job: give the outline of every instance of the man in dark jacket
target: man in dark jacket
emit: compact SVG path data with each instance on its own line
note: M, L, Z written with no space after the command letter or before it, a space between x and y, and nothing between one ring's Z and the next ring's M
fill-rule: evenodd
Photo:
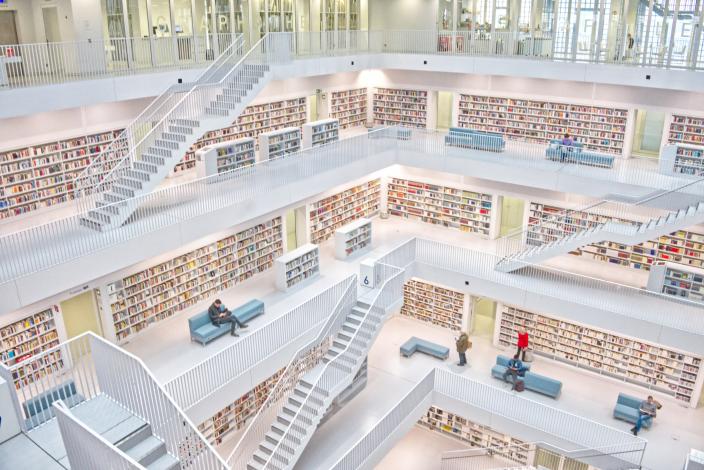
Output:
M220 299L216 299L207 311L212 324L216 327L229 322L231 325L230 334L233 336L239 336L236 332L236 326L238 326L242 329L247 328L247 325L240 323L236 317L232 315L232 312L225 308Z

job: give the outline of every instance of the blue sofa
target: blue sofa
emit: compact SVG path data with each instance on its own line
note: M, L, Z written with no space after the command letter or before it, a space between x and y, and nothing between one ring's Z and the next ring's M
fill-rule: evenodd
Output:
M640 414L639 409L643 400L623 393L619 393L613 413L613 417L630 423L635 424ZM649 428L653 420L643 421L643 427Z
M562 145L560 140L551 140L546 150L545 154L547 159L553 161L557 161L606 168L613 168L614 156L589 151L584 149L582 143L576 142L570 146Z
M400 353L405 357L409 357L416 352L421 352L437 358L445 360L449 357L449 348L432 342L415 337L412 337L400 347Z
M530 371L530 364L524 364L524 369L523 380L526 389L549 396L553 398L557 398L561 392L562 383L560 381L544 376L535 373ZM502 356L497 356L496 365L493 366L491 372L493 377L503 380L503 375L507 368L509 358Z
M199 342L203 345L230 332L231 324L227 323L217 326L213 325L210 320L207 309L206 311L198 314L188 319L191 340ZM254 299L232 310L232 315L238 319L240 323L244 324L250 320L264 313L264 303L258 299Z
M52 404L58 400L62 400L70 408L78 404L84 400L83 396L77 393L77 389L73 380L68 380L24 402L22 406L26 420L27 428L31 429L53 418L54 414Z
M484 132L471 129L461 128L450 128L448 135L445 136L445 145L458 147L499 152L505 150L505 141L502 134L489 132Z

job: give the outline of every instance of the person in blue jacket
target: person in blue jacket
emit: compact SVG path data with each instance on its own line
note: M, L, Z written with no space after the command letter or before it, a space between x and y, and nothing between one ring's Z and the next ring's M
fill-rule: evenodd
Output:
M515 354L512 359L509 360L507 368L502 377L505 382L508 382L508 376L510 375L512 378L511 382L513 383L514 387L519 376L522 372L524 368L523 364L519 358L519 354Z

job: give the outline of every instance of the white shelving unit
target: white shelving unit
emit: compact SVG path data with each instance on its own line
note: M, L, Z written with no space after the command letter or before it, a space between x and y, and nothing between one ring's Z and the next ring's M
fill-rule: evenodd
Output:
M454 228L468 232L474 232L487 237L491 237L492 215L494 204L492 195L464 189L459 189L432 183L428 183L399 178L391 178L388 187L388 211L390 215L417 219L431 224Z
M677 173L699 177L704 176L704 146L700 146L683 143L674 143L676 144L665 145L662 150L659 161L660 165L660 170L665 173Z
M0 150L0 219L17 216L73 200L73 181L97 156L117 139L123 129L117 129L72 137L19 148ZM126 140L116 141L116 147L122 145L126 148ZM120 154L116 154L114 164L118 159Z
M533 350L538 354L623 381L635 384L670 395L692 407L697 406L704 379L702 357L633 338L617 335L611 332L551 316L527 311L507 305L498 304L494 335L494 342L497 346L514 347L520 325L525 323Z
M272 267L275 258L283 254L282 221L280 216L232 235L104 285L100 296L105 314L110 316L104 320L114 324L115 341L123 343L145 328L199 302L210 299L214 295Z
M312 243L318 244L333 236L335 230L361 217L370 217L379 213L381 190L380 179L377 178L350 188L322 199L313 203L309 210L310 238Z
M339 121L336 119L324 119L304 124L302 127L303 143L303 148L309 148L340 140L339 139Z
M370 219L365 218L361 218L340 228L335 231L335 257L341 261L349 257L354 256L367 251L371 248L372 242L372 223Z
M473 447L488 448L494 448L498 450L496 455L525 466L533 460L534 449L531 444L499 432L487 426L479 424L435 406L431 406L426 413L418 422L420 426L453 438ZM496 465L501 466L500 461L496 461ZM507 463L506 468L513 467Z
M471 330L471 321L469 296L464 293L427 281L416 278L412 278L404 284L404 292L403 303L400 314L458 332Z
M255 138L243 138L237 140L220 143L204 147L196 152L196 165L198 177L205 177L215 175L255 164Z
M303 282L319 276L320 272L320 256L318 246L313 244L306 244L280 257L275 260L276 278L276 285L279 290L286 292L298 286Z
M683 143L695 145L704 145L704 117L689 116L680 114L673 114L669 129L668 141L671 143Z
M698 302L704 302L704 269L685 267L672 263L657 263L651 267L647 285L648 290Z
M400 126L424 128L427 127L428 96L428 92L423 90L396 89L384 88L377 88L374 93L373 98L373 102L374 124L385 126Z
M368 96L368 92L367 88L359 88L347 90L331 92L330 108L329 115L339 120L340 128L345 129L362 126L365 126L367 122Z
M301 149L301 130L297 127L289 127L264 133L259 136L259 143L260 161L264 161L280 157L297 152Z
M458 122L459 127L471 128L485 131L501 133L508 138L544 144L553 139L560 139L567 131L588 149L619 155L623 153L626 138L629 113L627 109L539 100L468 94L461 94L459 99Z

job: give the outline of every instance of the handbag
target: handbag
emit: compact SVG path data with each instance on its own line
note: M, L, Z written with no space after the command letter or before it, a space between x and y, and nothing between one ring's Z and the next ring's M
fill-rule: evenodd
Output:
M524 353L524 357L523 362L532 362L534 358L533 351L532 349L526 349Z

